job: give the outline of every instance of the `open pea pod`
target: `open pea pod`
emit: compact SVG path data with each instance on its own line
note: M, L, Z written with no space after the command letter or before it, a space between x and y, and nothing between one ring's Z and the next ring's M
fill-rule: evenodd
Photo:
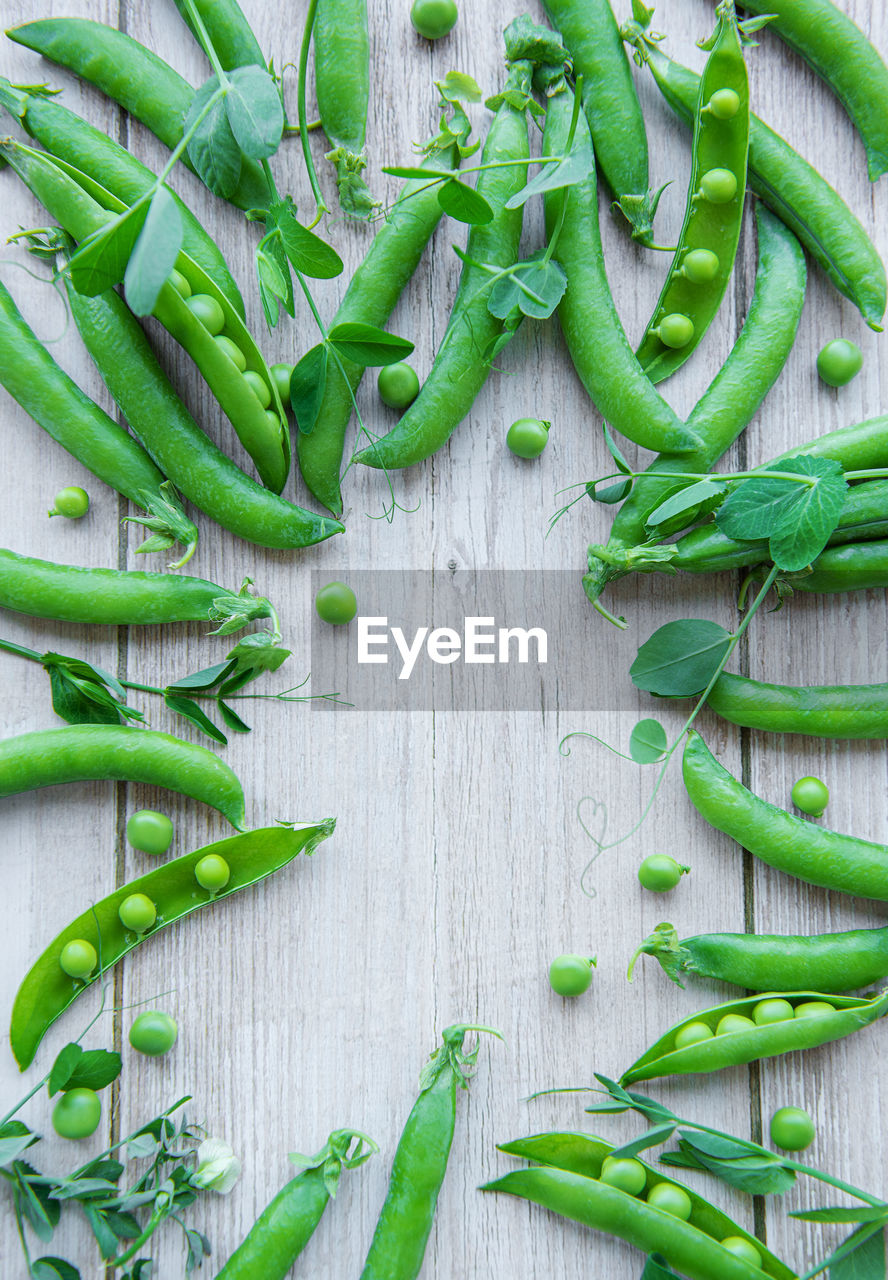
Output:
M499 1145L501 1151L574 1176L572 1182L560 1190L573 1192L564 1203L579 1205L586 1201L586 1216L580 1220L619 1236L650 1252L662 1253L673 1265L680 1265L680 1257L671 1254L672 1241L663 1226L664 1211L646 1204L646 1196L653 1186L664 1183L681 1188L691 1201L691 1212L678 1245L684 1250L686 1231L709 1239L697 1240L701 1258L717 1257L712 1245L717 1242L718 1269L703 1273L708 1277L744 1276L748 1273L780 1280L794 1280L796 1274L756 1238L690 1188L664 1175L637 1157L632 1158L646 1171L645 1187L636 1195L599 1182L604 1160L616 1149L613 1145L593 1135L580 1132L553 1132L536 1135ZM722 1248L721 1242L730 1237L743 1239L757 1251L761 1259L761 1268L756 1268ZM494 1183L483 1189L512 1189ZM616 1209L609 1223L606 1214L611 1207ZM521 1170L518 1174L539 1172L535 1170ZM546 1206L561 1211L555 1203ZM518 1176L514 1173L506 1176L512 1180Z
M871 1024L888 1013L888 994L887 990L868 998L848 997L811 992L769 993L731 1001L697 1013L676 1024L623 1073L619 1082L624 1086L640 1081L676 1074L706 1073L794 1051L809 1049L843 1038ZM752 1020L755 1007L765 1001L786 1001L795 1011L801 1005L813 1002L832 1007L808 1016L795 1016L757 1026ZM713 1034L704 1039L676 1048L676 1035L692 1024L704 1024ZM752 1023L717 1034L717 1026L727 1015L739 1015Z
M208 845L167 863L126 884L75 918L53 941L29 970L15 998L10 1027L10 1047L21 1070L29 1066L46 1031L74 1000L125 955L162 928L217 900L242 890L289 864L300 852L311 854L319 843L332 834L336 820L328 819L296 829L284 826L261 828ZM59 958L64 945L77 939L91 943L99 958L96 970L82 981L69 977L60 967ZM145 894L157 908L156 924L140 935L124 927L118 913L123 900L136 893ZM226 861L231 875L224 887L213 893L201 887L195 876L195 865L210 853Z
M219 305L225 320L222 333L240 349L248 370L258 374L271 394L269 411L212 334L191 311L184 297L169 283L164 285L152 314L188 352L224 411L266 487L280 494L289 472L291 456L289 430L279 394L263 356L233 303L198 264L182 251L176 259L176 269L187 281L192 294L210 295ZM128 206L95 181L66 162L11 140L0 143L0 154L57 221L78 242L104 227L113 214L123 213Z

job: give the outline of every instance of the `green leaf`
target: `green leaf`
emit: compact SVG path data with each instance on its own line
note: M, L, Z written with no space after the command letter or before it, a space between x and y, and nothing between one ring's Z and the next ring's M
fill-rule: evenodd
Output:
M443 211L456 220L471 225L486 225L494 219L494 212L488 201L473 188L453 177L438 186L437 199Z
M521 207L532 197L547 192L570 186L582 181L594 171L594 161L591 142L588 132L585 128L577 132L570 154L558 163L546 163L540 173L507 201L504 208L513 209Z
M326 385L329 353L325 344L321 343L309 350L294 367L290 380L290 401L299 431L306 436L314 430L323 402Z
M687 619L669 623L660 628L639 648L637 656L630 669L630 676L636 687L663 697L688 697L703 692L724 659L733 638L722 626L709 620Z
M629 747L632 758L639 764L654 763L662 760L668 746L666 731L660 722L649 717L637 723L631 732Z
M641 1152L668 1141L675 1132L675 1123L666 1122L665 1123L651 1127L642 1135L614 1149L610 1154L615 1158L630 1158Z
M236 68L228 73L230 87L225 97L225 109L231 130L242 153L253 160L261 161L273 155L280 145L285 121L281 97L275 82L265 70L255 65Z
M84 1052L80 1045L75 1043L71 1043L63 1047L57 1056L51 1069L47 1085L49 1096L52 1097L67 1085L74 1071Z
M118 1246L118 1239L114 1232L109 1228L102 1213L88 1202L84 1202L82 1208L94 1235L103 1259L108 1260L115 1256Z
M5 1168L14 1163L25 1150L39 1140L38 1135L30 1131L26 1126L21 1125L22 1131L14 1134L5 1132L0 1138L0 1168Z
M530 259L513 265L508 275L498 279L491 289L488 299L488 309L494 317L505 320L517 308L526 316L536 319L547 319L555 310L562 298L567 286L567 279L563 269L555 260L542 261L545 251L540 251Z
M56 1257L48 1256L32 1261L30 1274L33 1280L81 1280L81 1274L79 1270L67 1261Z
M888 1221L888 1206L877 1206L862 1205L858 1206L845 1206L805 1211L791 1211L787 1216L806 1221L835 1224L856 1223L883 1223Z
M684 1130L680 1130L680 1137L689 1147L700 1153L716 1159L727 1159L744 1158L754 1155L767 1155L768 1164L782 1164L780 1157L769 1153L765 1153L759 1148L753 1148L749 1144L726 1135Z
M586 487L586 493L594 501L612 505L622 502L631 491L633 484L631 478L608 485L602 489L597 488L600 482L590 482Z
M232 670L232 664L227 658L225 661L191 674L165 687L172 692L190 690L206 690L211 688L222 680Z
M866 1225L852 1233L831 1256L829 1270L830 1280L885 1280L886 1274L885 1251L885 1229Z
M164 700L168 708L187 719L214 741L222 745L227 745L228 741L226 736L209 718L193 699L187 697L165 692Z
M640 1280L673 1280L678 1274L671 1269L666 1259L659 1254L650 1254L647 1259Z
M145 1132L136 1135L127 1142L126 1154L129 1160L152 1158L158 1150L158 1141L152 1133Z
M252 729L241 718L235 711L219 698L216 705L223 720L227 727L234 732L249 733Z
M703 503L708 502L724 493L727 488L727 482L707 479L693 483L673 494L657 506L645 520L645 530L651 529L670 520L675 517L698 508Z
M85 1087L97 1091L107 1087L120 1075L122 1064L121 1056L118 1052L101 1050L85 1050L77 1061L66 1083L65 1088Z
M230 126L221 94L208 113L196 128L187 145L187 154L199 177L213 193L226 199L233 194L240 177L242 162L241 152ZM214 76L198 89L184 120L184 132L189 133L199 115L219 89L218 79Z
M124 282L126 300L131 310L138 316L143 317L152 314L160 293L174 267L183 243L184 232L180 213L173 195L164 185L156 191L150 203L147 215L126 267Z
M345 322L333 326L328 333L328 341L343 358L365 367L389 365L403 360L413 352L414 344L406 339L373 325L359 322Z
M148 213L148 201L141 201L114 218L84 239L69 260L66 269L77 292L86 296L96 296L124 280L127 265Z
M709 1155L682 1139L680 1143L680 1150L697 1161L697 1166L701 1167L736 1189L752 1195L782 1194L795 1184L796 1174L791 1170L784 1167L778 1156L770 1160L767 1153L723 1160ZM687 1164L683 1167L695 1167Z
M442 96L446 101L472 103L481 101L482 92L476 81L470 76L455 70L450 70L442 81L435 82Z
M296 216L295 206L288 200L275 207L271 214L279 231L285 253L296 270L306 276L319 279L331 279L341 274L345 266L334 248L300 223Z

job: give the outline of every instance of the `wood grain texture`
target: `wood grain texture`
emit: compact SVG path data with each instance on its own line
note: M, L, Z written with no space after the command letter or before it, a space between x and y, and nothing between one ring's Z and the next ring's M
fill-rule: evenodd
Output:
M764 869L744 870L743 854L691 812L674 768L644 829L596 863L591 900L578 884L593 847L575 817L582 796L607 802L612 839L637 821L653 779L585 739L560 756L560 738L582 728L621 746L637 718L655 713L677 730L682 710L623 690L636 644L669 618L697 615L735 624L735 582L645 578L616 585L610 602L632 622L617 670L596 665L597 617L588 622L588 670L597 712L392 713L247 703L253 734L234 737L224 756L245 782L249 823L337 816L336 836L272 881L166 931L123 964L91 1046L123 1039L140 1001L174 1012L182 1029L175 1053L155 1062L125 1049L119 1099L94 1139L76 1148L48 1137L39 1163L61 1169L125 1133L186 1092L194 1096L188 1112L243 1155L244 1177L229 1198L207 1197L192 1220L211 1237L218 1267L289 1174L287 1152L319 1149L330 1129L351 1124L375 1136L382 1153L344 1184L295 1273L333 1280L358 1276L421 1066L448 1022L479 1020L502 1030L506 1043L485 1042L469 1093L461 1097L453 1152L422 1274L425 1280L544 1276L636 1280L642 1259L627 1247L507 1198L482 1197L474 1188L509 1165L494 1144L551 1126L583 1126L582 1097L524 1100L535 1088L591 1083L593 1070L615 1075L674 1020L720 999L726 988L700 982L681 992L647 962L628 987L624 967L637 942L665 915L685 933L742 928L749 908L757 929L814 932L883 920L882 908L841 900ZM400 510L391 524L376 517L390 498L383 475L364 469L346 476L347 534L299 555L254 550L197 516L203 539L190 570L232 588L248 573L279 607L292 651L290 684L309 672L310 569L345 578L359 568L583 568L586 542L605 540L611 512L584 504L543 538L559 489L608 470L598 419L575 376L555 325L525 325L504 353L466 422L432 461L393 478ZM121 839L126 814L148 805L171 813L179 853L225 834L219 815L160 792L99 784L7 799L0 992L2 1026L25 968L77 909L147 866ZM651 1090L681 1113L737 1133L751 1133L784 1103L808 1106L817 1121L816 1163L885 1195L879 1025L856 1039L806 1055ZM435 81L457 66L492 94L502 78L501 30L517 11L504 0L464 0L453 35L432 46L412 32L407 1L370 0L372 100L367 135L370 186L387 201L398 189L380 165L410 162L411 147L436 129ZM728 462L759 462L811 436L884 410L879 338L813 266L798 341L782 377ZM7 479L3 509L3 545L62 562L143 567L118 505L0 392ZM754 107L840 189L882 250L888 253L886 186L868 184L863 149L837 102L800 60L767 31L748 56ZM814 682L888 680L885 593L865 597L800 598L754 622L742 660L757 677ZM827 825L879 840L888 829L886 758L881 744L828 744L744 734L705 715L701 728L720 758L766 798L784 805L796 776L819 773L833 791ZM146 683L161 683L220 659L226 645L194 626L119 634L3 616L3 635L40 649L83 655ZM209 70L169 0L6 0L3 25L64 12L120 25L198 85ZM258 232L182 170L174 183L224 248L269 361L296 358L316 340L308 308L270 335L262 323L251 259ZM393 316L391 329L413 339L420 376L429 369L456 286L465 227L445 221ZM737 273L710 335L664 391L679 412L687 414L730 350L746 310L755 271L754 227L748 210ZM601 221L609 278L630 338L639 338L656 299L667 258L638 249L605 211ZM69 104L157 168L164 149L93 91L4 41L0 71L14 81L51 80ZM688 141L645 74L636 73L651 140L653 186L670 179L657 229L664 244L680 229L689 167ZM9 734L54 724L43 672L3 655L3 731ZM785 1209L832 1200L807 1186L767 1205L768 1244L801 1269L832 1239L786 1219ZM713 12L708 0L662 0L655 19L674 55L699 68ZM204 428L241 461L228 426L186 356L148 324L163 361ZM304 7L243 0L244 10L277 68L297 57ZM65 321L55 295L8 264L26 257L7 249L0 272L41 336L58 335ZM9 1105L87 1022L86 1001L52 1030L24 1081L0 1044L0 1087ZM600 956L592 993L573 1004L554 997L544 977L552 956L573 949ZM816 381L815 351L839 334L861 344L865 370L846 390L830 391ZM638 860L651 851L677 852L694 870L670 899L643 893L634 875ZM346 275L314 290L328 320L371 235L332 216L326 230L346 262ZM502 445L510 421L531 413L553 420L551 443L537 465L513 458ZM43 221L34 201L4 173L0 234ZM312 203L296 139L273 162L280 186L308 213ZM70 331L52 350L88 393L111 408L93 368ZM52 1246L98 1280L94 1246L74 1213ZM94 503L83 523L44 518L56 488L84 483ZM888 51L888 10L870 0L840 0L883 52ZM22 1274L8 1204L0 1216L0 1276ZM158 1275L182 1275L180 1236L172 1227L158 1239ZM393 425L368 374L358 396L373 431ZM752 1202L702 1182L704 1192L750 1226ZM179 720L144 699L153 726L190 736ZM529 208L523 241L530 252L541 243L541 211ZM23 1112L36 1128L51 1131L45 1094ZM322 137L312 135L326 193L334 195ZM637 1121L599 1121L604 1136L629 1136ZM292 116L296 75L285 72ZM285 492L307 501L298 479Z

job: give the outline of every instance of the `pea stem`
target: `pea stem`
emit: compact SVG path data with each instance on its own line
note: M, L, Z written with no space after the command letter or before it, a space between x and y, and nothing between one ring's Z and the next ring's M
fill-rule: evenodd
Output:
M228 78L222 66L201 16L192 0L185 0L185 7L196 28L198 39L222 87L229 83Z
M109 1268L119 1267L136 1255L143 1246L169 1214L171 1210L173 1202L170 1196L166 1192L158 1196L157 1205L152 1213L146 1226L140 1234L124 1252L109 1260L108 1264Z
M553 255L565 221L569 196L569 187L564 187L561 192L559 212L542 260L544 265L548 264ZM565 159L570 155L572 148L578 122L582 96L583 82L583 76L579 75L577 79L573 103L573 109L565 146Z
M318 0L310 0L305 21L299 55L297 93L297 120L304 158L313 196L316 202L316 215L308 229L312 230L329 210L322 195L309 144L306 99L307 64Z

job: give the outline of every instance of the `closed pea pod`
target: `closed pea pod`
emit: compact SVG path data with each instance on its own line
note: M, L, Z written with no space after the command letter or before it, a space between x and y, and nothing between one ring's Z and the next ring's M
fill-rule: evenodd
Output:
M794 590L819 593L834 593L858 590L878 589L888 587L888 540L872 541L828 548L814 561L810 572L786 575L786 580Z
M722 673L707 697L707 705L723 719L740 726L778 733L794 733L833 739L888 739L888 683L864 685L794 686L762 682L730 673Z
M321 1152L314 1157L290 1156L302 1169L270 1202L244 1240L216 1275L216 1280L254 1280L261 1270L262 1280L283 1280L315 1230L329 1202L336 1194L341 1171L358 1167L379 1150L376 1144L365 1135L357 1131L345 1129L333 1132Z
M233 871L228 885L214 896L216 900L246 888L287 865L300 853L310 854L334 830L334 819L329 820L295 829L284 826L262 828L209 845L172 861L121 887L85 911L63 930L31 967L15 996L10 1027L10 1047L22 1071L30 1064L46 1031L81 993L126 954L163 928L215 900L195 883L194 865L212 850L224 856ZM83 982L74 981L63 973L57 958L69 939L86 939L98 953L101 967ZM157 926L141 937L125 929L118 914L121 903L135 892L143 893L158 906Z
M242 830L245 816L242 784L227 764L205 748L162 732L125 726L82 724L21 734L0 741L0 798L48 786L88 780L132 781L173 790L217 808L237 830Z
M701 78L694 118L693 158L688 204L676 252L664 287L637 352L639 361L654 383L665 379L685 362L703 337L718 310L734 266L743 215L749 133L749 95L747 75L733 0L724 0L717 8L718 24L713 39L704 46L711 51Z
M336 168L340 203L343 211L355 217L369 218L375 204L361 174L366 165L364 150L369 94L369 38L367 24L367 0L318 0L313 32L317 102L322 125L331 147L326 157Z
M825 998L818 992L771 993L743 998L696 1013L669 1030L623 1073L619 1081L624 1087L637 1082L670 1075L707 1073L791 1052L815 1048L854 1033L888 1014L888 990L869 999L835 995ZM774 1022L756 1023L753 1016L757 1005L765 1001L784 1000L793 1007L794 1017ZM715 1032L714 1036L689 1044L675 1043L683 1026L692 1021L702 1023ZM816 1017L797 1013L807 1002L816 1002L824 1005Z

